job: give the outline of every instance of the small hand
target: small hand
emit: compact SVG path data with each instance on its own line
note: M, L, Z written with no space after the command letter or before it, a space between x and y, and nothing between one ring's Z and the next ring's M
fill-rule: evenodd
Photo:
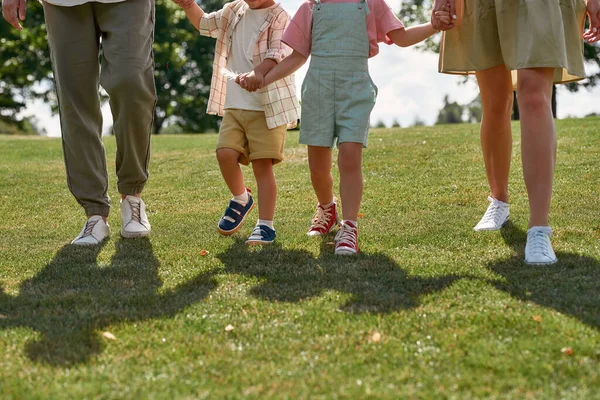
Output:
M245 89L250 92L254 92L263 86L264 82L264 76L255 73L255 70L247 73L241 74L239 77L239 84Z
M195 0L173 0L174 4L175 3L179 6L184 10L188 9L194 6L195 2Z
M433 10L432 9L431 22L432 26L437 30L441 30L445 31L454 28L454 24L453 21L456 17L455 4L455 0L435 0ZM448 12L450 17L450 22L446 24L445 19L439 18L435 14L439 12Z
M587 7L587 12L590 22L590 26L588 30L584 35L584 39L589 43L594 43L600 40L600 0L588 0Z
M19 19L24 22L26 14L26 0L2 0L2 13L6 21L15 28L21 31L22 27L19 21Z

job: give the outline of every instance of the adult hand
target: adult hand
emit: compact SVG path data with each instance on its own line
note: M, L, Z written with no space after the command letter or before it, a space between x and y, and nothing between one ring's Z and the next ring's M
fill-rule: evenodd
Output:
M584 35L584 39L589 43L594 43L600 40L600 0L587 0L587 12L590 22L590 26L588 30Z
M431 22L434 29L439 30L449 30L455 27L453 23L446 24L438 18L436 18L436 12L443 11L449 9L450 15L453 20L456 19L456 11L455 0L435 0L434 3L431 16ZM599 1L595 0L593 1Z
M195 2L195 0L173 0L173 2L174 2L184 10L188 9L194 6Z
M26 0L2 0L2 13L6 21L11 25L20 31L22 28L19 19L24 22L26 14Z

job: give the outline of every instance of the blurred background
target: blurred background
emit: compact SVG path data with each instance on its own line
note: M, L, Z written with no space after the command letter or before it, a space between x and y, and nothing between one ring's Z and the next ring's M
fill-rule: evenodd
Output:
M372 115L371 124L375 127L403 127L465 122L476 123L481 119L481 109L475 79L437 74L438 53L440 34L424 43L408 49L380 44L380 54L370 60L370 73L379 90L378 100ZM183 13L171 0L156 0L155 55L155 75L158 97L153 130L155 134L217 132L220 118L205 114L209 91L215 40L198 35ZM29 1L24 29L20 32L12 28L4 19L0 19L0 133L60 136L60 127L48 51L42 6L38 2ZM585 44L587 79L573 84L556 86L554 106L556 118L581 117L600 114L600 87L597 83L600 76L600 47ZM388 0L389 6L407 26L429 20L430 0ZM103 102L104 134L111 134L112 120L108 102ZM203 0L198 2L206 12L218 10L225 3L220 0ZM303 0L284 0L280 3L293 15ZM308 62L294 77L299 88L306 72ZM514 118L518 118L518 110L515 106ZM101 91L105 101L107 95Z

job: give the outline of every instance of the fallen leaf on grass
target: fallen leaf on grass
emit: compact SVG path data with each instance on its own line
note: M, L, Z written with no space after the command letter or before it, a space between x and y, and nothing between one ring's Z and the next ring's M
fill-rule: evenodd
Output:
M230 331L234 330L234 327L230 324L226 326L225 329L226 332L230 332Z
M573 355L574 352L572 348L570 347L564 347L561 349L561 353L569 356Z
M539 322L538 323L542 321L542 319L540 315L535 315L537 316L533 316L532 318L535 322Z
M201 250L200 252L200 256L205 256L209 254L210 253L206 250Z
M381 333L377 332L374 332L371 336L371 341L376 343L380 341L381 341L382 336Z
M358 216L358 218L362 218L366 215L365 214L359 213Z
M103 332L102 335L104 338L112 340L116 340L116 336L110 332Z

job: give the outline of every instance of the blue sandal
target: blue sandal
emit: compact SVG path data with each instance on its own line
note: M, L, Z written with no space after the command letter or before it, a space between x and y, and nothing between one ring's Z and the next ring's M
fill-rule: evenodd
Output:
M223 235L228 236L237 232L241 227L247 215L254 208L254 202L252 196L248 192L248 203L244 206L233 200L230 201L228 207L227 207L223 216L218 223L218 232Z

